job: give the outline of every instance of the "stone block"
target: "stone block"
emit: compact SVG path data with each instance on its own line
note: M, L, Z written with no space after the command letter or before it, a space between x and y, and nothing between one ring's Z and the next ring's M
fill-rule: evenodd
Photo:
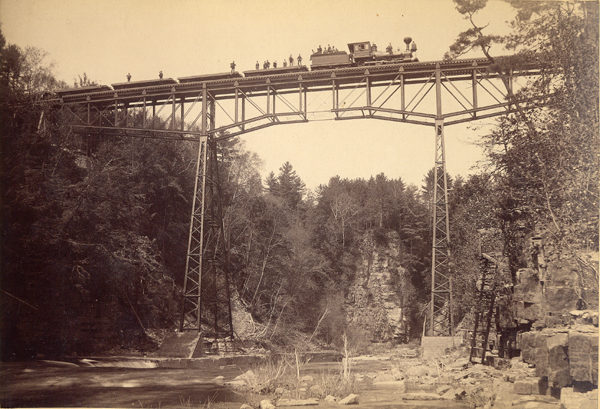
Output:
M514 305L515 307L515 316L519 322L532 322L544 319L544 312L542 307L542 303L536 303L521 301L516 301Z
M535 332L534 348L534 352L533 363L535 367L536 376L542 377L543 376L547 376L549 364L547 342L548 334L544 332Z
M560 397L561 407L568 409L598 409L598 390L596 389L585 393L581 393L573 391L573 388L562 388Z
M545 293L545 307L547 311L558 312L567 312L577 308L577 302L579 298L573 286L567 285L556 285L552 284L546 286Z
M568 338L568 352L570 367L570 375L574 381L583 382L589 382L594 385L598 385L598 333L596 327L588 326L591 330L588 332L584 329L576 329L569 331Z
M563 387L571 384L570 368L568 356L568 333L558 333L547 338L546 343L548 354L548 368L547 375L549 384L555 387Z
M533 332L527 332L518 334L517 339L517 346L521 351L521 355L523 362L530 363L534 363L535 351L535 338L536 334Z
M355 394L351 394L342 399L338 402L341 405L345 405L358 404L359 402L359 395Z
M514 393L522 395L530 395L539 393L539 383L538 379L534 378L529 378L527 379L516 380L513 385L513 389Z

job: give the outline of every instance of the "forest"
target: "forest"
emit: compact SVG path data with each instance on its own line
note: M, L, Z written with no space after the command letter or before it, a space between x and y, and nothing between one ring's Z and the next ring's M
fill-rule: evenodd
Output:
M193 142L76 135L55 112L45 119L48 126L40 130L41 101L47 92L71 86L55 78L42 50L9 44L0 32L1 243L0 322L2 360L154 349L162 336L178 327L193 188L197 145ZM525 264L524 244L533 235L544 235L551 258L575 260L581 289L598 283L598 270L586 255L598 250L598 206L600 158L598 87L598 2L531 2L509 0L518 11L510 33L504 36L489 34L477 22L477 13L487 2L479 0L455 0L457 11L473 24L450 45L446 58L458 58L475 49L494 62L494 53L502 46L514 54L513 64L534 59L547 65L538 79L517 92L522 96L551 91L550 103L542 108L518 105L518 111L498 118L491 132L479 135L486 154L485 163L470 176L448 175L452 274L455 281L456 323L467 313L478 273L478 229L496 228L502 233L503 251L513 275ZM361 332L348 320L348 294L369 237L382 248L392 239L407 282L397 289L405 303L409 339L420 337L430 289L433 170L424 175L421 187L379 173L367 179L349 179L333 176L313 191L307 189L291 163L285 161L278 170L261 179L261 159L235 137L219 145L225 239L229 250L232 293L237 305L262 325L261 343L285 347L295 334L306 334L322 346L340 345L343 333ZM74 86L93 84L84 73Z

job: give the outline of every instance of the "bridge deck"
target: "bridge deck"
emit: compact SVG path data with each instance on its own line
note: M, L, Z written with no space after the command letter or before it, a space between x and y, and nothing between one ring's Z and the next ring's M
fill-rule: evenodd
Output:
M203 81L193 81L194 77L186 78L186 81L175 82L163 85L149 85L136 87L132 82L128 87L111 90L82 90L83 92L69 92L49 101L60 104L74 104L89 103L93 105L102 106L113 104L116 98L121 103L135 104L144 100L156 103L173 97L186 100L198 97L205 83L210 96L216 99L230 99L235 97L235 90L256 95L266 91L266 85L280 94L298 92L299 86L309 92L330 88L334 79L339 90L360 84L368 76L371 87L382 86L394 80L400 81L400 75L405 85L427 82L433 76L438 65L444 74L443 81L472 79L473 73L480 78L495 78L499 76L486 58L447 61L413 62L321 70L278 74L265 70L265 74L250 77L228 78ZM513 75L534 75L539 73L540 67L530 64L513 70ZM196 76L200 79L204 76Z

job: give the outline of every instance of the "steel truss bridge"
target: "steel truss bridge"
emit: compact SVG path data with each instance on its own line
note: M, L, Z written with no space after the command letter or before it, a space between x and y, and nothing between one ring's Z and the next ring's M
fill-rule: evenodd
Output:
M206 337L225 338L233 336L229 282L227 243L223 239L223 224L219 190L217 145L220 141L270 126L319 120L378 119L432 127L435 142L431 279L431 299L427 329L430 336L453 335L452 308L452 273L449 264L449 225L444 130L446 126L502 115L521 109L545 105L548 95L524 98L517 96L516 80L540 75L543 67L528 64L499 69L487 59L462 59L450 61L419 62L309 71L302 67L296 72L280 73L264 69L264 75L244 77L236 73L197 77L196 81L179 81L171 80L149 81L122 89L86 90L65 93L50 102L62 111L75 132L86 134L115 135L172 140L188 140L198 142L194 195L190 222L180 329L202 331Z

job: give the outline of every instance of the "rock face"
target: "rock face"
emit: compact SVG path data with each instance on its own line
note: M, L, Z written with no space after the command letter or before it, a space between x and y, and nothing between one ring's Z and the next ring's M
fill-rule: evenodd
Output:
M357 270L346 301L346 311L349 324L366 330L372 337L371 341L383 342L403 339L408 332L408 328L405 309L406 301L403 295L407 294L409 284L405 269L400 265L399 240L397 233L386 233L384 240L376 240L373 233L366 234L361 245L361 254Z

